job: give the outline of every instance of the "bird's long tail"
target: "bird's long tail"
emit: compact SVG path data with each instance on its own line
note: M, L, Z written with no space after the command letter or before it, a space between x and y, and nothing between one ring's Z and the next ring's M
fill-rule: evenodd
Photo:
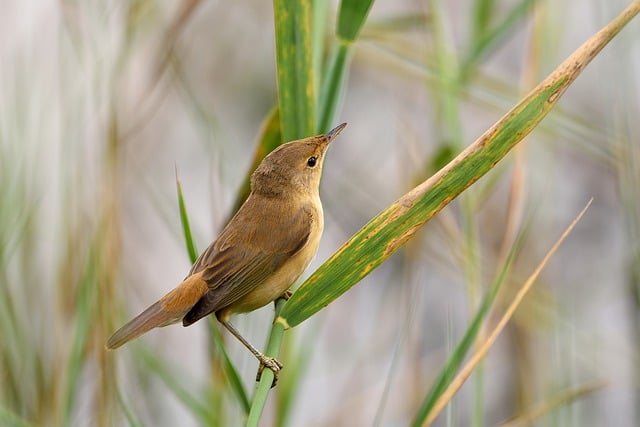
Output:
M115 349L147 332L153 328L165 326L180 321L184 316L208 290L206 283L200 278L200 274L189 276L177 287L126 324L114 333L108 340L106 346L107 349Z

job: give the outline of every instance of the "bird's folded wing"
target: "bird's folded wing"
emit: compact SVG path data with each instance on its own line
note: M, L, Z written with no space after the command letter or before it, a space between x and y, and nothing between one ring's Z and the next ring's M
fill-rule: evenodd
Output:
M302 208L294 215L282 215L278 218L267 218L270 226L266 227L256 224L255 219L245 218L241 210L219 237L199 258L192 269L191 274L201 273L201 278L209 285L209 290L183 319L183 324L186 326L209 314L229 305L241 298L261 284L276 271L293 255L304 247L310 235L314 218L311 210Z

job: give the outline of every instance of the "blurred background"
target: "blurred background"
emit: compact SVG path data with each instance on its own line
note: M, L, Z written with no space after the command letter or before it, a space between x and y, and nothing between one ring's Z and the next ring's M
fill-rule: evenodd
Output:
M244 1L45 1L3 1L0 27L0 419L3 425L183 425L241 425L245 415L217 361L204 320L189 328L174 326L156 330L116 352L105 352L103 343L117 327L178 284L191 267L183 241L176 191L176 174L180 180L197 247L202 251L224 225L252 161L261 126L277 101L272 2ZM404 248L333 304L284 336L282 383L272 391L263 419L264 426L403 426L409 423L450 352L462 336L484 292L498 273L517 233L524 235L514 266L495 307L498 313L591 196L594 204L550 263L484 362L435 424L569 426L639 426L640 389L640 140L640 21L635 20L594 60L541 125L495 169L432 220ZM622 0L452 1L379 0L374 4L355 50L338 121L349 124L328 153L321 190L325 213L325 233L311 272L366 222L472 142L578 46L628 5ZM273 316L273 305L233 320L250 341L262 347ZM230 356L250 392L258 365L252 355L222 331ZM326 18L331 38L337 2L331 2ZM490 15L479 10L480 3L489 4Z

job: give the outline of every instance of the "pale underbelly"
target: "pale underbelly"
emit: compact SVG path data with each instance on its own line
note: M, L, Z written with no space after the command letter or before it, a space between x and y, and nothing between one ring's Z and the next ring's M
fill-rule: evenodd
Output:
M308 259L297 259L293 258L283 267L268 279L253 290L225 309L229 314L234 313L238 313L249 312L268 304L284 294L298 279L306 269L313 257L313 253Z

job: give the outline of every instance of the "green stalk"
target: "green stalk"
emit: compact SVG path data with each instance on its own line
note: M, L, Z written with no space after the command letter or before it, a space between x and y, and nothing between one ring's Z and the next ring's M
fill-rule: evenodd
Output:
M352 43L344 40L338 40L338 44L333 53L325 81L320 96L320 115L318 123L317 133L323 133L329 130L334 122L337 110L341 100L341 95L345 81L345 78L350 60Z
M256 386L252 403L246 425L248 427L258 427L263 410L270 390L273 383L274 373L269 369L263 369L260 380ZM273 357L277 357L280 349L284 332L284 328L282 324L278 323L274 323L269 338L266 348L264 353L268 356ZM284 298L276 301L275 314L277 318L285 302Z
M332 51L332 55L326 75L323 80L322 90L320 94L318 126L317 133L327 132L332 126L341 100L344 85L350 62L352 48L360 33L374 0L343 0L340 5L338 16L336 32L337 44Z

